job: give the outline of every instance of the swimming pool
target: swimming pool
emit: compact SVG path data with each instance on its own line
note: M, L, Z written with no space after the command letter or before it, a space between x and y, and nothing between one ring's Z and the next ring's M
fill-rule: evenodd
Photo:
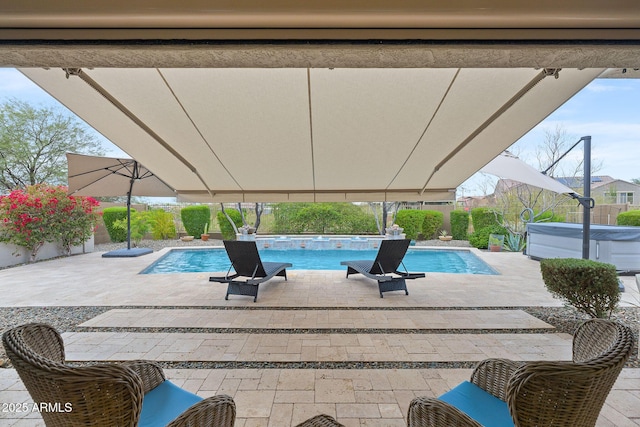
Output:
M496 271L474 254L467 250L447 250L410 248L403 261L408 271L413 272L435 272L498 275ZM350 250L340 249L318 250L292 249L282 250L274 249L259 250L262 261L288 262L294 264L289 270L346 270L345 266L340 265L340 261L375 259L378 250ZM223 248L207 248L205 249L173 249L142 271L141 274L157 274L199 272L226 272L231 264Z

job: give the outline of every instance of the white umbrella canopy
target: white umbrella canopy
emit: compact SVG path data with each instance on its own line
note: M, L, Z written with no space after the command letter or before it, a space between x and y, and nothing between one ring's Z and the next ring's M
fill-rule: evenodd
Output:
M481 169L481 172L491 174L502 178L509 179L540 188L552 191L561 194L574 195L575 191L550 177L541 173L509 152L504 152L498 156Z
M68 167L68 191L70 195L78 195L99 197L104 196L127 196L127 248L110 251L101 256L106 257L135 257L153 252L147 248L131 248L131 196L175 197L176 193L173 189L137 161L133 159L101 157L67 153Z
M175 197L176 193L171 187L134 159L104 157L67 153L68 167L68 180L69 194L98 197L121 196L125 195L134 196L165 197Z

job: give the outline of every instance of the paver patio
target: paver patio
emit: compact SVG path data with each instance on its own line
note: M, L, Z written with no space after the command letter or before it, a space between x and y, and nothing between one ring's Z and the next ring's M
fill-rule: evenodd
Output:
M345 278L345 271L290 271L288 282L277 278L261 285L257 304L250 298L234 296L224 301L225 286L207 282L208 274L144 275L137 274L165 251L143 257L131 259L103 259L96 253L0 270L0 306L107 306L104 313L80 325L77 332L64 332L68 359L82 361L110 361L144 358L170 363L201 363L200 369L166 369L168 378L203 397L224 392L234 397L238 412L237 426L290 426L321 412L331 414L347 426L403 426L410 399L420 395L437 396L468 377L471 369L443 368L436 363L460 362L471 363L489 357L507 357L519 360L571 358L571 336L549 330L550 326L518 308L530 306L562 306L545 291L537 263L519 254L476 252L502 274L493 276L428 273L426 278L408 284L410 294L389 293L381 300L375 282L361 278ZM597 426L640 426L640 369L624 369L605 405ZM0 369L0 402L15 403L31 401L14 369ZM42 426L38 413L21 414L0 411L0 426ZM634 277L625 277L625 299L636 297ZM186 331L172 332L169 328L182 328Z

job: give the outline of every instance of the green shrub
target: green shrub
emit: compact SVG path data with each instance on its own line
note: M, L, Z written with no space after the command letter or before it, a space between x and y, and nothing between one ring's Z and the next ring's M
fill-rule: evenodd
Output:
M632 226L640 226L640 210L633 210L631 211L623 212L617 215L617 225Z
M536 214L535 218L535 222L565 222L565 216L558 214L553 213L555 212L550 211L546 211L540 214Z
M327 233L350 234L376 233L375 219L372 214L365 212L362 208L351 203L279 203L273 206L275 224L273 231L277 233Z
M164 211L163 209L154 209L150 211L148 220L150 224L153 239L158 240L171 239L176 237L176 230L174 218L172 213Z
M548 290L557 298L562 299L583 313L596 318L610 317L611 313L616 307L620 299L619 286L615 266L590 260L568 258L564 259L545 259L540 262L543 280Z
M430 239L435 238L438 231L442 228L444 221L444 215L442 212L433 210L424 210L424 218L421 229L421 233L425 239Z
M124 220L126 224L127 214L127 207L108 207L103 210L103 220L106 229L112 242L123 242L127 240L127 229L125 228L114 226L114 223L119 220ZM132 208L131 212L132 216L136 210Z
M421 232L422 224L424 220L424 212L426 211L407 209L398 211L396 218L396 224L403 228L407 239L416 239Z
M236 236L235 231L233 227L229 222L226 215L222 211L218 211L217 215L217 219L223 239L228 240L235 240ZM237 228L241 227L243 226L242 215L238 210L234 209L225 209L226 214L232 219Z
M469 212L462 210L455 210L450 212L451 232L453 239L458 240L468 240L469 218Z
M205 224L210 224L211 220L211 211L208 205L195 205L191 206L188 206L181 209L181 217L183 225L187 234L194 236L199 239L204 230Z
M484 249L488 248L489 236L491 234L496 234L505 236L509 234L507 230L503 227L497 224L491 226L485 227L475 231L469 235L469 243L474 247L480 249Z
M137 247L146 234L150 231L151 227L150 220L150 214L149 210L144 212L131 212L130 229L130 236L134 247ZM126 217L125 218L114 221L112 226L124 233L126 239L128 225Z
M474 231L476 231L489 226L497 225L502 223L502 215L489 208L481 207L479 208L475 208L471 210L471 217Z

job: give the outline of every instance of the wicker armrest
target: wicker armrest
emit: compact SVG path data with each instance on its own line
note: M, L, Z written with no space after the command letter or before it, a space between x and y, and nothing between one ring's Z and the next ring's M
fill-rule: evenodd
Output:
M422 397L417 397L412 400L409 407L407 419L408 427L482 427L480 424L453 406L436 398Z
M163 370L159 365L152 361L140 360L135 360L133 361L127 361L120 364L127 367L128 367L138 374L142 380L144 391L144 395L166 380Z
M332 417L328 415L320 414L309 419L297 425L296 427L344 427L344 425L338 422Z
M212 426L221 427L233 427L235 422L236 414L236 408L233 399L227 395L222 394L209 397L195 404L188 409L166 427Z
M512 377L516 370L523 366L525 362L517 362L506 359L500 359L494 358L484 360L477 365L472 374L470 382L476 385L496 397L504 401L507 400L506 390L508 381Z

